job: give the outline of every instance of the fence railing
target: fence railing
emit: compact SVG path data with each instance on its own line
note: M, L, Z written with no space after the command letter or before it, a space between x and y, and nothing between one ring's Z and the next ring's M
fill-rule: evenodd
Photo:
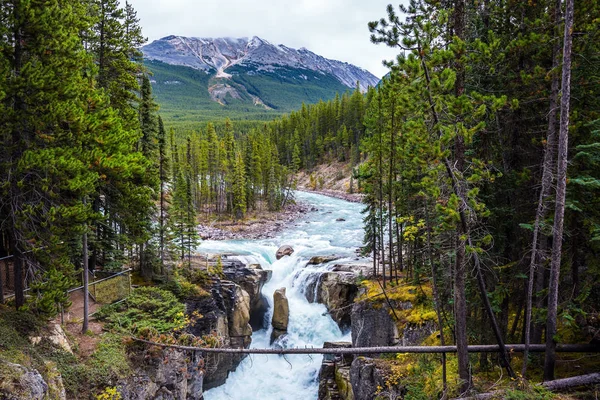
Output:
M130 275L131 269L127 269L110 275L104 278L96 280L94 274L88 272L90 275L89 291L90 295L97 303L104 304L109 304L127 297L131 292L131 279ZM11 256L0 258L0 272L3 284L1 289L0 297L5 302L15 297L14 291L14 275L9 260L13 257ZM72 293L83 289L83 285L69 290L68 293ZM26 287L24 293L30 292L30 288Z

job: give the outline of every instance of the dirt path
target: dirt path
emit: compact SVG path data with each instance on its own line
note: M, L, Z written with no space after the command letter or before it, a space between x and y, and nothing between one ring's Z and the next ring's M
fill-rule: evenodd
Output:
M81 322L83 319L84 299L83 290L79 290L74 292L70 293L70 300L72 303L71 307L64 313L64 319L65 323L74 322ZM93 300L90 295L89 302L89 314L95 313L101 306Z

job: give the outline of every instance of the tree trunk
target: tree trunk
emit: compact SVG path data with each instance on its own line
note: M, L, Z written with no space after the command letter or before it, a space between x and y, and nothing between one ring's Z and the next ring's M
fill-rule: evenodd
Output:
M393 282L393 271L395 267L395 263L393 239L393 225L394 213L392 213L394 196L394 184L393 180L394 176L395 148L395 131L395 102L392 96L391 103L391 123L390 140L391 142L388 178L388 190L389 194L388 201L388 231L389 263L390 267L389 276L389 282Z
M87 225L83 234L82 240L83 252L82 259L83 257L83 304L83 316L82 333L86 333L88 331L89 317L89 279L88 256L87 229ZM85 205L85 199L84 202Z
M384 178L383 173L383 144L382 101L381 96L378 97L379 107L379 116L378 121L379 125L378 129L379 133L378 169L379 193L378 192L379 222L380 248L381 266L382 274L383 288L386 288L385 254L384 231L384 225L383 206L384 202L383 195L383 182Z
M557 329L558 292L562 247L567 178L568 136L569 120L571 67L572 35L574 20L574 0L566 0L566 7L563 52L562 83L560 123L560 127L558 143L557 184L556 203L553 233L554 232L551 262L548 303L548 310L546 332L546 354L544 368L544 381L554 380L554 369L556 356L555 351L556 343L554 339Z
M542 184L539 197L533 230L532 249L530 261L529 273L526 300L526 307L524 327L525 331L524 339L525 339L526 350L524 354L521 375L525 378L527 369L529 352L528 347L531 342L531 322L534 288L535 275L538 268L538 258L540 258L539 244L540 226L542 222L546 217L553 175L556 140L556 121L558 98L559 80L555 70L552 79L548 121L548 130L543 162L542 169ZM560 42L557 40L553 48L553 59L552 70L557 69L559 65L560 47ZM561 0L557 0L555 6L554 23L558 25L561 18Z
M467 228L466 224L460 224L457 230L457 240L455 276L454 294L456 329L456 344L459 349L458 356L459 375L461 380L461 392L468 392L472 385L468 353L466 290L465 285L467 272L465 260ZM456 0L454 11L454 33L460 41L465 39L465 0ZM456 167L461 175L465 172L465 150L464 137L457 135L455 139L455 152L454 156ZM465 72L459 54L455 62L456 72L455 95L457 97L464 95ZM457 188L460 200L466 197L464 184L459 184ZM462 210L463 204L458 206Z
M429 217L429 211L428 200L425 203L425 211L427 231L427 242L428 254L432 277L434 304L437 318L438 329L440 330L440 345L445 347L444 328L441 313L441 304L438 291L437 272L433 258L431 239L431 223ZM445 398L447 394L447 373L446 354L442 352L442 375L443 391L442 398Z

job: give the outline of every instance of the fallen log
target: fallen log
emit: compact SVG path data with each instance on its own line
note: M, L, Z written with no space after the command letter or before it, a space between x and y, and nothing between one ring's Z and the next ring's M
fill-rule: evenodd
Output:
M537 385L543 387L550 391L557 392L578 387L600 384L600 373L592 373L590 374L560 379L544 382ZM502 398L505 391L503 390L499 390L470 396L457 398L452 400L486 400L496 398Z
M540 385L551 391L560 391L576 387L589 385L600 384L600 373L594 373L590 374L560 379L545 382Z
M181 350L198 351L208 353L256 354L274 354L278 355L293 354L371 354L394 353L414 353L421 354L444 353L456 353L456 346L399 346L377 347L333 348L230 348L210 348L186 346L159 343L138 338L132 337L133 340L152 345L163 347L173 348ZM568 344L563 344L556 347L556 352L581 353L585 353L600 352L600 346L594 345ZM467 347L470 353L492 353L500 351L500 346L496 345L472 345ZM523 344L509 344L505 346L508 352L523 352L525 347ZM544 352L546 346L542 344L530 345L530 352Z

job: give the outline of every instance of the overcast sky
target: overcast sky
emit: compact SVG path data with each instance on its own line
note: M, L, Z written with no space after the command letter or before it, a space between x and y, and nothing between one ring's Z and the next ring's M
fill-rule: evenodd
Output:
M390 0L129 0L136 10L145 36L151 41L170 35L202 37L247 37L258 36L275 44L283 44L293 48L304 47L327 58L348 62L366 69L378 77L385 75L388 71L380 62L396 58L397 50L370 43L370 35L367 25L369 21L380 19L386 15L386 7ZM397 0L392 3L396 5L403 0Z

